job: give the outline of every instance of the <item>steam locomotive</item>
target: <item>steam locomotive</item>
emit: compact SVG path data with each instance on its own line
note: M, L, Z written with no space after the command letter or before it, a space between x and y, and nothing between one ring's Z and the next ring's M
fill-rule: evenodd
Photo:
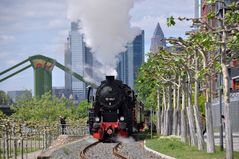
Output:
M112 139L117 136L127 137L136 133L143 129L144 125L144 106L141 102L137 101L136 96L131 88L125 84L122 83L122 81L114 79L114 76L106 76L106 80L102 81L100 86L97 88L95 100L91 109L89 109L89 119L88 119L90 134L95 138L101 140Z

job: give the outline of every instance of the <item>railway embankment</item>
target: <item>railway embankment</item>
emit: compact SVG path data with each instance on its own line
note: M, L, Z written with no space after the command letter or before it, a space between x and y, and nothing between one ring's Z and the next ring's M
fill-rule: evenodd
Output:
M69 159L79 159L80 153L85 147L96 141L96 140L90 137L91 136L86 136L82 138L77 137L73 136L61 135L55 140L49 148L43 151L38 155L37 159L60 159L58 158L64 159L62 158Z
M225 158L225 151L220 151L218 146L215 153L211 154L206 153L206 151L198 151L196 147L190 146L186 143L182 143L179 137L174 136L160 137L153 136L153 139L147 138L142 142L144 140L136 141L132 139L120 139L120 146L118 146L116 150L118 154L125 157L124 158L131 159L188 159L192 158L197 159L204 159ZM77 159L81 158L81 153L84 152L87 159L89 158L92 159L96 158L100 159L115 158L123 158L123 157L118 157L112 150L116 147L117 143L102 143L88 135L82 138L74 136L61 135L52 143L50 147L42 152L38 157L38 159L49 159L47 158L56 159L65 159L63 158L72 159ZM239 156L239 152L234 152L235 157L238 158ZM89 146L96 142L98 143L93 146ZM89 147L85 152L84 151L85 147Z
M121 156L125 156L124 158L134 159L166 159L145 149L141 141L138 142L127 139L122 140L121 144L115 150L115 152L113 151L117 144L118 143L105 143L99 142L94 146L92 146L89 148L84 152L85 147L88 147L97 141L97 140L93 138L90 136L86 136L82 138L72 136L62 135L61 135L53 142L49 148L43 151L39 154L37 158L40 159L79 159L82 154L80 153L85 152L85 158L95 159L94 158L102 159L113 158L122 158L124 157L118 157L118 155Z

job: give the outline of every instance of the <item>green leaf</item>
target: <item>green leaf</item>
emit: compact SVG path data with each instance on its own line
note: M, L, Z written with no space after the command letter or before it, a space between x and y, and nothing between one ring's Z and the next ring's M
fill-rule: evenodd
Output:
M211 5L216 3L216 0L207 0L207 2L206 0L207 4Z
M214 11L210 11L207 16L208 19L212 19L216 17L216 13Z
M167 25L168 27L173 26L176 24L173 16L171 16L167 18Z

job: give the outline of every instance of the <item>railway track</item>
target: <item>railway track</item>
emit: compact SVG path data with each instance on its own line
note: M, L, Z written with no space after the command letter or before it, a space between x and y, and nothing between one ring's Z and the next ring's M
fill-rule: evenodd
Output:
M87 159L87 157L86 153L88 150L89 149L96 145L100 143L100 141L96 141L98 142L95 142L89 145L83 149L80 153L80 155L81 159Z
M120 147L122 143L121 142L117 144L113 149L113 154L119 158L122 159L128 159L128 157L126 157L119 153L119 147Z
M83 149L84 150L80 152L80 155L81 159L87 159L89 158L86 153L90 150L89 149L93 148L95 146L100 143L103 143L99 141L98 141L96 142L95 142L89 145ZM125 156L120 153L119 152L119 148L120 150L121 143L117 143L113 148L112 150L112 154L116 157L122 159L127 159L129 158Z

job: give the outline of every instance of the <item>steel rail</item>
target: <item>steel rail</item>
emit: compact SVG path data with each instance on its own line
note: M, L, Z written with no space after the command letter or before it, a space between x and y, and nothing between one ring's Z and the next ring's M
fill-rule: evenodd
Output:
M98 144L99 142L100 144L100 141L96 141L98 142L95 142L89 145L83 149L80 153L80 155L81 159L87 159L87 157L86 153L88 150L89 149Z
M128 159L128 157L126 157L119 153L119 147L120 147L122 143L120 141L113 149L113 154L119 158L124 159Z

